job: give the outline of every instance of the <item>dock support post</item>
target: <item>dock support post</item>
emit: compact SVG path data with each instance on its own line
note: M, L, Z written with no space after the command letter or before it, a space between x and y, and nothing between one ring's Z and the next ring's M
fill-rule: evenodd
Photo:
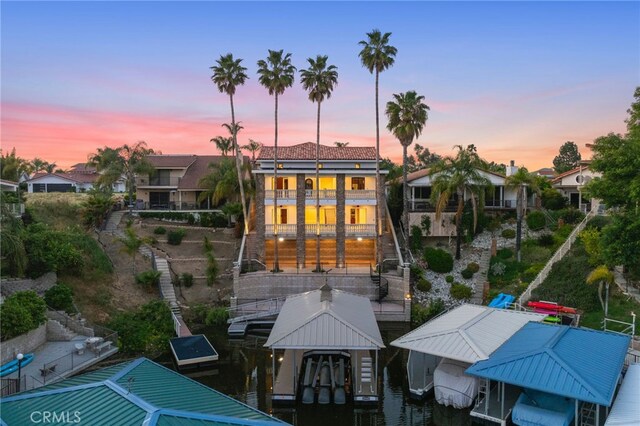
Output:
M296 390L297 382L297 364L296 366L297 351L295 348L293 351L293 387L294 399L297 394L297 388Z
M574 426L578 426L579 425L579 421L578 417L579 417L578 401L576 398L575 403L575 413L574 422Z
M598 426L600 425L600 406L598 403L596 406L596 414L595 425Z
M373 392L375 388L375 394L377 397L377 392L378 368L378 349L376 349L375 352L375 375L372 381L372 386L376 386L375 387L372 391Z
M485 400L485 414L489 415L488 414L489 404L491 388L490 387L490 379L486 379L487 390Z
M276 349L272 348L272 390L272 394L273 396L273 391L275 387L276 376L275 367L275 350Z
M504 420L504 396L505 390L504 392L505 387L505 383L503 381L501 384L501 396L500 394L501 402L501 419Z

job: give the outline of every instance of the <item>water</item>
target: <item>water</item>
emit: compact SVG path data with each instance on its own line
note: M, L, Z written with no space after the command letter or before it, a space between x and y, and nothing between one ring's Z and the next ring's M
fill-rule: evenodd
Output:
M386 348L379 352L379 365L381 370L380 387L380 400L377 404L363 407L350 404L342 406L331 405L323 406L316 405L304 406L300 404L289 407L273 406L271 402L271 351L263 346L266 341L266 336L249 336L242 340L228 340L225 327L209 327L193 332L205 334L220 355L219 362L211 369L184 373L188 377L296 426L378 426L387 425L392 426L471 425L471 419L467 410L457 410L436 404L432 395L422 402L409 399L406 371L407 351L389 346L389 342L409 331L409 325L404 323L380 323L379 326ZM168 355L163 361L170 362Z

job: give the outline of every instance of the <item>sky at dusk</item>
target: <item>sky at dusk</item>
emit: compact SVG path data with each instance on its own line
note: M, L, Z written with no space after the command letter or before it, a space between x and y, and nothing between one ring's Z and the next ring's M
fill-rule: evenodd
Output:
M380 75L381 155L399 161L402 147L385 128L384 106L394 93L416 90L430 107L428 123L416 142L441 155L451 154L453 145L475 144L482 157L502 164L512 160L531 169L550 166L562 142L576 141L584 158L591 156L584 144L610 132L624 132L626 113L640 80L640 2L130 2L1 2L1 146L4 153L15 147L18 155L29 160L37 156L64 168L87 159L88 154L105 145L112 147L141 140L165 154L215 154L210 138L227 133L220 125L230 121L229 98L217 91L209 76L216 59L229 52L242 59L250 78L236 93L236 117L245 126L238 139L244 145L250 138L272 146L274 135L274 100L258 82L256 61L266 58L268 48L290 52L297 69L307 68L306 58L325 53L338 68L339 82L331 98L322 104L321 143L349 142L351 146L375 145L374 77L359 63L359 44L373 28L392 33L390 43L398 49L395 65ZM315 140L316 106L309 101L296 76L296 82L279 100L279 146Z

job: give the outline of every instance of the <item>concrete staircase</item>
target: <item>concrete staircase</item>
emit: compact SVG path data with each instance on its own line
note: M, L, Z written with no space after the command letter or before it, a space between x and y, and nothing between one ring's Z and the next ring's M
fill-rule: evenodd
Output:
M475 289L474 293L471 298L470 302L474 304L482 305L483 301L483 295L484 283L488 281L488 275L490 263L491 255L491 249L487 249L482 252L479 262L479 269L475 276Z
M77 334L64 326L58 320L49 319L47 323L47 339L51 341L70 341L77 336Z
M118 230L117 229L119 224L122 218L126 212L122 210L118 211L116 211L112 212L106 224L104 232L108 232L113 233Z
M161 273L159 281L159 285L162 298L168 302L171 309L178 317L181 314L180 307L178 306L174 288L172 281L168 263L166 259L159 257L155 257L155 269ZM144 246L146 248L150 251L148 247Z

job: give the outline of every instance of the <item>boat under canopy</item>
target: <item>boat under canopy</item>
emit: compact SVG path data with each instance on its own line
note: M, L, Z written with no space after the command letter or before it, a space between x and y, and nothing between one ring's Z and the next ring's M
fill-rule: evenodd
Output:
M410 350L407 371L411 396L421 397L434 387L436 388L436 400L442 404L462 408L471 406L478 392L477 379L465 375L462 366L467 367L476 362L485 359L521 328L530 321L542 321L546 315L528 312L491 308L484 306L464 304L449 311L433 319L407 334L393 341L390 345Z
M605 426L631 426L640 424L640 364L631 364L628 368L617 396L614 402L610 413L606 421Z
M378 351L384 346L370 301L365 297L334 289L325 284L321 289L291 296L286 299L265 345L272 349L273 367L273 387L272 398L274 402L296 401L298 397L305 403L345 403L351 397L355 403L378 402L377 378L378 370ZM275 351L284 352L280 357Z

